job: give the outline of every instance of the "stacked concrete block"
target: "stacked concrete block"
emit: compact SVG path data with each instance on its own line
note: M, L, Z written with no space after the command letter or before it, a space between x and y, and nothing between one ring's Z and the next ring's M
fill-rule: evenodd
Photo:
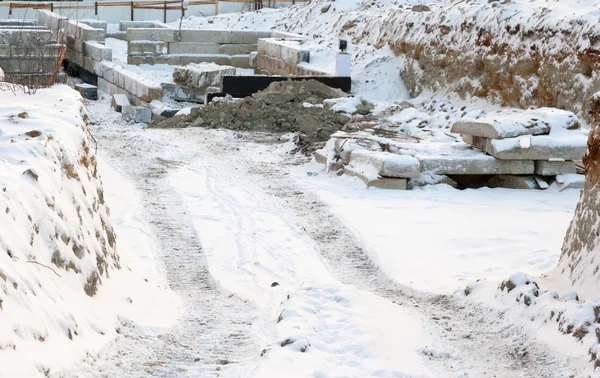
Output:
M122 30L126 30L129 45L128 52L128 63L137 65L142 64L159 64L182 65L207 62L223 65L231 65L241 68L248 68L252 67L249 53L256 51L259 39L271 37L272 31L224 30L188 29L181 30L165 27L158 27L152 23L144 22L137 22L133 23L122 22L120 26ZM148 47L152 43L162 46L163 42L167 48L167 53L162 49L154 51Z
M0 66L6 74L15 75L11 80L17 80L18 76L26 74L51 74L61 51L61 45L54 42L54 37L52 32L48 30L35 27L25 26L19 28L17 23L12 23L5 28L0 29Z
M99 90L111 95L118 94L126 94L131 103L137 105L144 103L149 103L153 100L162 100L162 88L160 83L152 81L143 76L129 70L112 62L104 61L97 65L95 73L99 76L98 81Z
M482 151L499 162L514 161L533 163L533 171L526 174L534 174L541 177L522 177L518 179L513 176L503 178L499 177L490 182L490 186L512 187L516 188L535 187L534 182L543 189L545 185L540 180L542 176L549 180L558 175L565 174L574 174L576 170L574 161L581 160L587 149L587 132L580 129L579 121L573 113L557 109L543 108L532 110L503 112L478 119L461 121L454 124L450 132L462 134L463 141L473 147Z
M329 73L310 68L304 64L310 62L310 51L302 47L306 38L263 38L258 40L256 61L252 64L258 71L271 74L292 75L311 75L320 76L329 75Z

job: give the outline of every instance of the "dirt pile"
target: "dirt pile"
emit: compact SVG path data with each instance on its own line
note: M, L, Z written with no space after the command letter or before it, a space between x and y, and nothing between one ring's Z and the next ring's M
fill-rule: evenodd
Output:
M324 99L347 97L342 91L327 86L317 81L310 80L306 81L297 81L277 82L273 83L265 90L240 100L228 98L216 99L207 106L194 108L189 115L166 119L156 123L153 127L201 127L274 132L298 132L304 145L325 141L336 131L342 128L349 120L347 116L324 108L323 103Z

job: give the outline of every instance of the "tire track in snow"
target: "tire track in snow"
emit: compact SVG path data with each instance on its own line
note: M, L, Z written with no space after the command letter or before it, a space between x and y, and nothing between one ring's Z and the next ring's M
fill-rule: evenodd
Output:
M158 136L154 139L148 138L143 130L122 132L123 126L111 126L106 124L96 129L95 134L102 150L133 182L141 193L147 219L153 226L160 248L157 258L162 264L170 287L183 298L184 313L175 326L159 333L133 329L131 324L123 324L121 331L122 336L97 359L90 360L93 370L90 375L108 377L177 376L200 377L218 377L223 366L238 362L257 350L249 336L255 311L252 305L219 289L212 279L196 228L188 215L182 199L170 186L167 177L171 171L194 159L193 153L180 151L176 146Z
M267 194L280 199L282 211L287 211L301 228L305 230L329 265L334 277L343 283L372 292L401 306L410 306L421 312L440 341L441 350L432 349L424 352L424 358L432 359L432 365L445 375L461 376L516 377L560 377L571 376L583 367L580 360L572 359L559 354L538 342L520 326L503 319L503 312L480 305L474 304L451 295L429 295L398 284L383 273L351 229L342 223L326 204L309 192L288 175L289 166L299 163L295 157L271 164L252 160L255 155L242 151L251 151L250 143L255 137L250 135L243 146L239 154L217 157L224 150L219 146L213 149L217 159L229 162L239 170L256 177L253 181L261 184Z

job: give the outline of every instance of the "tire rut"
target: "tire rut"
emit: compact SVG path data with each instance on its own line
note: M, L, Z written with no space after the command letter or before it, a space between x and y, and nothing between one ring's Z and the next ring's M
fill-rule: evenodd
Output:
M137 330L134 325L123 322L120 332L122 336L98 358L89 361L94 370L90 374L95 376L110 377L116 376L125 377L159 376L164 377L184 376L191 377L217 377L225 366L240 362L257 350L250 336L255 310L252 305L237 297L221 290L212 279L202 247L200 238L192 221L186 213L186 208L182 198L173 191L168 182L168 173L194 159L165 144L159 147L156 140L145 140L134 132L127 132L128 136L101 129L96 131L96 138L109 158L120 166L142 195L142 202L145 207L145 217L152 226L160 247L157 258L163 268L169 285L183 300L184 313L175 326L157 334Z

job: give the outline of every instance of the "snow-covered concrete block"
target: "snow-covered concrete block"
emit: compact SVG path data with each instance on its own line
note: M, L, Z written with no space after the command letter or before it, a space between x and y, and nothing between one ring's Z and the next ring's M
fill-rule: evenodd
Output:
M542 176L554 176L564 174L572 174L576 173L576 164L572 161L535 161L535 174Z
M536 135L538 136L527 135L514 138L500 139L502 140L479 137L475 137L467 138L473 146L480 149L490 155L503 160L552 160L556 159L569 160L581 160L587 149L587 141L588 137L586 132L581 130L574 130L574 131L559 133L555 135Z
M428 172L443 175L473 175L506 174L520 175L521 174L533 174L535 169L533 160L500 160L490 156L462 156L458 155L454 156L416 155L414 157L421 161L422 172Z
M113 94L111 102L111 106L115 111L120 113L124 107L130 106L131 105L126 95L122 94Z
M384 177L403 178L419 178L421 170L419 161L415 158L411 156L401 155L384 152L371 151L364 149L355 149L350 153L349 162L352 167L370 166L374 168L380 176Z
M556 176L556 182L558 190L562 191L566 189L580 189L584 187L585 181L585 176L578 174L565 174Z
M84 99L92 100L96 100L98 99L98 95L97 94L98 90L97 86L85 83L80 83L82 84L76 84L74 87L81 95Z
M407 179L399 178L386 178L377 176L373 176L372 172L368 168L366 169L363 167L344 167L343 172L344 174L358 178L366 184L368 188L375 187L373 188L388 189L406 190L408 181Z
M453 133L463 134L494 139L512 138L525 135L542 135L549 134L552 129L574 130L580 127L578 118L572 113L567 111L551 108L541 108L541 109L507 112L505 111L494 114L489 114L485 117L472 120L462 120L457 122L452 126L451 131Z
M309 37L298 34L275 30L271 32L271 38L282 38L301 39L309 39L307 38ZM268 38L266 37L261 37L264 38Z
M152 28L170 28L170 26L161 22L155 21L119 21L119 30L126 32L130 28L141 28L145 29Z
M202 42L172 42L168 44L168 53L171 54L221 54L221 48L218 43Z
M122 115L123 119L127 122L142 123L150 123L152 119L152 112L150 108L139 106L126 106L122 108Z
M498 175L491 178L488 182L488 186L495 188L523 189L538 189L540 188L537 181L534 176L528 175L524 175L520 176L516 175Z
M219 54L234 55L249 54L252 52L257 51L257 44L223 44L219 46Z
M91 19L80 19L79 22L87 25L95 29L103 29L106 33L107 27L107 21Z
M156 28L128 28L127 31L127 42L136 41L152 41L173 42L178 41L178 29ZM195 42L194 40L189 42Z
M102 44L95 41L85 41L83 44L83 52L84 56L87 56L91 58L96 61L101 61L105 60L112 61L112 49Z
M174 69L173 75L174 83L204 90L209 87L214 86L219 86L220 84L221 77L225 75L235 75L235 67L223 66L208 63L210 64L192 64L185 67L178 67Z

